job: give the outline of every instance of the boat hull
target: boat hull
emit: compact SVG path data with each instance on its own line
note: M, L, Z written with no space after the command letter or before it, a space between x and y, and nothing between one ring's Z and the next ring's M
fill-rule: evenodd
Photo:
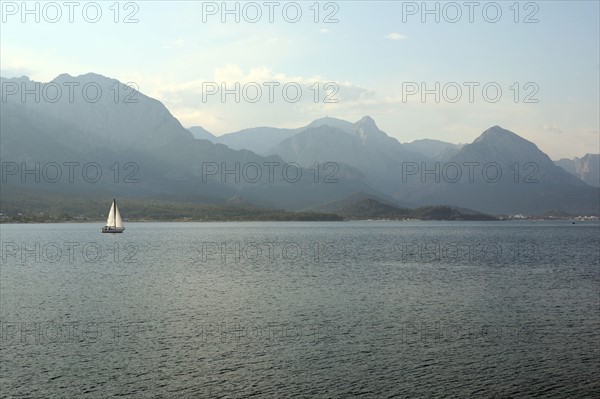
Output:
M124 228L118 228L105 226L105 227L102 228L102 233L121 233L126 229Z

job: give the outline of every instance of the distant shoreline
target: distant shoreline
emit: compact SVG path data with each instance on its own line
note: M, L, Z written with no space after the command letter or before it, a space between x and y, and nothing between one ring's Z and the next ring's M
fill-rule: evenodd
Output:
M329 220L325 219L321 220L254 220L250 219L246 220L183 220L179 219L169 220L124 220L124 223L215 223L274 222L334 222L338 223L357 222L371 221L382 222L507 222L536 221L540 222L553 221L578 222L600 222L600 218L581 216L582 217L560 218L537 217L523 218L500 218L496 220L468 220L446 219L375 219L371 218L359 219L351 218L340 220ZM50 220L46 221L0 221L0 224L95 224L104 225L105 220L65 221L57 221Z

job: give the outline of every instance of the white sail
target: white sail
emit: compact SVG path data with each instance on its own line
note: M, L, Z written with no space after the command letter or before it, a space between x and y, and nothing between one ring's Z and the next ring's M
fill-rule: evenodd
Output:
M106 226L102 228L102 233L121 233L125 230L115 199L113 200L109 213Z
M115 201L113 201L113 202L110 209L106 225L109 226L114 227L115 225ZM120 220L120 215L119 217L119 222Z
M114 202L115 212L115 227L118 228L123 228L123 225L121 217L117 205L116 207L116 202Z

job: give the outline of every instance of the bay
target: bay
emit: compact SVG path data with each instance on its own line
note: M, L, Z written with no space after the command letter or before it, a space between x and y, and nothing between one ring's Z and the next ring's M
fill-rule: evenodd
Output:
M364 221L353 222L130 223L123 234L101 234L99 224L1 225L0 315L1 321L0 386L7 397L242 397L503 397L598 397L599 343L600 225L596 222L397 222Z

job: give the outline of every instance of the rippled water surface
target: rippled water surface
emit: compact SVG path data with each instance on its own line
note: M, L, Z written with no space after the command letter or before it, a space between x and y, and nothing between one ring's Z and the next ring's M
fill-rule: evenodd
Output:
M2 397L33 397L46 398L131 396L136 397L400 397L600 397L599 368L599 303L600 227L598 223L544 222L380 222L298 223L128 223L122 235L101 234L97 224L1 225L2 252L0 281L1 319L0 386Z

